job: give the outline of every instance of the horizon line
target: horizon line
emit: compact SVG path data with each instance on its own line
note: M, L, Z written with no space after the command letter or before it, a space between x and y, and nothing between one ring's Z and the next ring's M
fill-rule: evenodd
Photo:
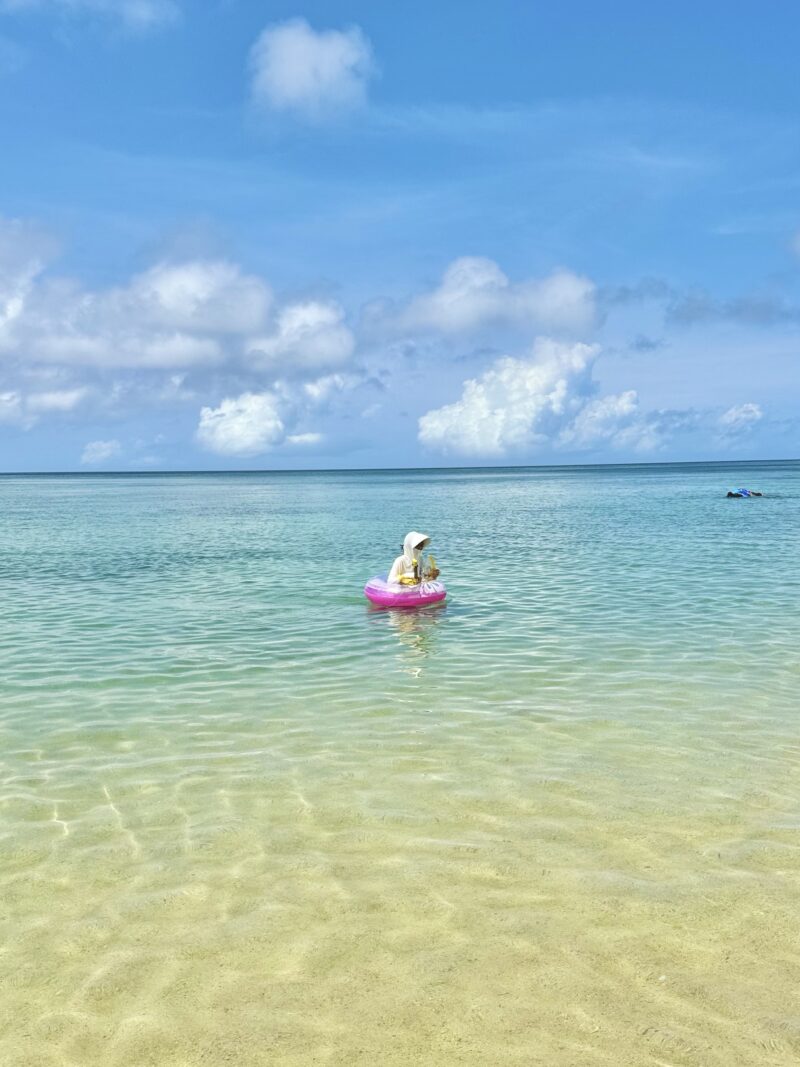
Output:
M230 468L218 469L196 468L96 470L48 470L26 471L0 471L0 477L88 476L93 477L146 475L151 476L172 475L279 474L378 473L414 472L423 471L461 471L587 469L627 467L689 466L712 465L745 465L771 463L798 463L800 459L790 458L733 460L727 459L677 460L582 463L516 464L436 466L311 468Z

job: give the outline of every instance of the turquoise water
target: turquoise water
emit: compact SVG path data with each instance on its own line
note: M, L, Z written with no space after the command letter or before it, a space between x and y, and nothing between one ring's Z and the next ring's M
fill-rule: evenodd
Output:
M412 1064L795 1064L800 1051L798 896L800 889L800 463L451 471L0 478L0 643L0 915L1 1063L21 1067L113 1065ZM412 613L372 611L360 593L366 578L387 568L409 528L427 531L450 593L446 606ZM765 490L762 500L726 500L725 490L741 483Z

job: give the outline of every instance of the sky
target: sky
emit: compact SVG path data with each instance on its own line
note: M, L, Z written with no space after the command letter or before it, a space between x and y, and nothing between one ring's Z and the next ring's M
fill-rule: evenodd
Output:
M762 3L562 0L559 5L495 1L273 3L257 0L0 0L0 471L297 469L792 458L800 455L800 79L796 75L800 9L793 0Z

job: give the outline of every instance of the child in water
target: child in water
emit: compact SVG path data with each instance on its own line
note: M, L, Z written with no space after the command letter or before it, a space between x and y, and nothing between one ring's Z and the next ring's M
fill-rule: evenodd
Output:
M406 535L403 545L403 554L396 558L389 573L387 581L391 583L407 585L416 584L421 581L432 580L439 576L439 570L429 561L427 567L421 556L421 550L430 543L430 537L416 531L412 531Z

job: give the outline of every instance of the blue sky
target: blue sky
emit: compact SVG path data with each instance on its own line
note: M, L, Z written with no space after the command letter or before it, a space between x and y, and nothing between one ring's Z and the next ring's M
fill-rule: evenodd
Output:
M0 470L290 468L794 457L800 453L800 86L795 58L800 16L794 4L652 3L309 3L302 5L219 0L0 0Z

